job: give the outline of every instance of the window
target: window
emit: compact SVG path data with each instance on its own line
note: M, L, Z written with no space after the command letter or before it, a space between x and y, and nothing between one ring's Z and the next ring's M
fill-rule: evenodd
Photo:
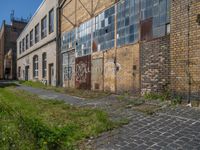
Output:
M152 19L152 25L151 34L150 32L143 35L150 34L148 35L152 34L152 38L156 38L161 37L166 35L167 31L166 32L168 23L169 25L170 19L170 0L158 0L150 1L142 0L141 11L141 20L145 22L146 20L151 19ZM141 40L146 38L144 38L141 34ZM140 29L144 31L146 29Z
M76 41L76 29L73 30L68 32L66 32L62 35L61 48L62 51L67 51L73 49L75 49Z
M91 43L92 25L94 21L94 19L92 19L80 25L80 27L76 30L78 30L77 37L76 49L76 53L78 57L80 56L84 56L90 54L91 54Z
M38 56L36 54L33 58L33 77L37 79L38 77Z
M17 32L17 28L15 27L12 28L13 32Z
M139 39L139 29L140 13L139 11L140 1L136 0L126 0L119 2L117 5L117 46L125 45L126 44L130 44L138 41Z
M75 59L74 52L65 52L67 53L63 53L63 81L72 80L73 71L73 67L71 67L75 65Z
M148 18L150 19L147 19L143 21L141 21L141 40L144 41L145 40L149 40L153 38L152 29L152 18Z
M22 42L22 52L26 51L25 50L25 39L23 39Z
M28 41L29 35L27 33L26 38L26 51L29 47L29 45Z
M21 67L18 67L18 78L22 77L21 76Z
M68 65L68 61L69 57L68 58L68 53L63 53L63 81L65 81L69 78L67 78L68 76L68 67L69 69Z
M42 68L43 66L42 70L42 74L43 78L46 78L47 72L47 58L46 53L43 53L42 56Z
M39 42L39 25L38 23L35 27L35 43Z
M93 47L93 51L100 50L104 50L109 49L113 47L114 47L115 29L115 6L113 6L102 13L95 18L95 27L94 36Z
M22 42L20 40L19 47L19 54L23 53L22 52Z
M49 13L49 33L55 32L54 31L54 9L52 9Z
M47 17L46 16L42 19L41 24L41 37L42 39L46 37L47 35Z
M31 30L30 35L30 47L34 46L33 45L33 30Z

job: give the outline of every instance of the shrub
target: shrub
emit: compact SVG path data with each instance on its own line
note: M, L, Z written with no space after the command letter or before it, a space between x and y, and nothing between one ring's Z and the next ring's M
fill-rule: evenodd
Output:
M148 100L159 100L163 101L171 99L170 98L170 96L168 92L162 93L155 93L151 92L153 93L146 93L144 94L144 98Z

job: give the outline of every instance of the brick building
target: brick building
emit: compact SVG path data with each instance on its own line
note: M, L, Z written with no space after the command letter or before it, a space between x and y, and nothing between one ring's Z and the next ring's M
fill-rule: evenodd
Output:
M171 53L170 57L171 61L171 88L172 92L176 95L180 95L186 98L191 99L189 98L196 99L200 97L200 80L199 76L200 72L200 43L200 0L178 0L172 1L171 16L171 34L170 39Z
M18 37L24 28L27 23L25 20L18 20L13 18L10 25L6 24L6 23L4 20L0 30L0 79L6 79L4 78L11 79L16 79L16 59L17 45L16 41Z
M57 47L57 14L58 0L44 0L27 25L17 40L17 48L18 50L17 61L18 79L23 80L41 81L45 84L51 85L55 86L57 84L58 80L57 76L59 71L57 68L57 62L58 58Z
M56 72L56 81L61 83L64 87L117 92L129 91L133 93L162 92L169 89L174 94L189 98L196 98L200 96L199 64L199 51L200 45L199 41L200 25L200 0L156 0L152 1L148 0L88 0L73 0L69 1L65 0L58 0L58 11L56 16L58 26L54 25L58 32L54 35L53 42L46 42L46 44L38 44L32 49L30 45L26 51L26 36L24 32L18 40L19 55L18 58L18 67L20 79L42 80L44 71L42 55L44 52L48 53L48 64L53 64L57 65ZM32 21L28 26L33 29L28 32L24 31L28 36L35 35L36 25L39 21L40 28L43 18L40 17L38 22ZM34 79L33 66L34 66L33 59L35 55L39 57L35 74L39 77ZM40 11L46 2L44 1L37 13L42 15L48 14ZM48 73L45 79L49 80L50 70L51 67L48 65L47 69ZM33 72L27 73L26 68L29 68Z
M119 1L107 0L93 0L95 1L85 0L80 1L76 0L69 1L63 0L60 3L60 16L61 48L61 56L62 84L64 87L100 90L115 92L131 91L132 93L159 92L164 90L168 86L170 81L169 74L170 68L169 63L170 48L169 50L170 35L170 0L156 0L152 1L142 0L123 0Z

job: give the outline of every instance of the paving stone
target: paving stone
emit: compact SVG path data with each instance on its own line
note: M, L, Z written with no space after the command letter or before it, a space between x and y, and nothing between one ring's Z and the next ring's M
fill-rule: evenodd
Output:
M167 143L163 141L156 144L161 147L165 147L169 144Z
M139 145L139 146L134 149L136 150L144 150L148 148L150 146L143 144Z
M172 143L168 145L170 147L176 149L180 148L181 146L177 144L173 143Z
M163 148L157 145L153 145L153 146L150 147L155 150L159 150Z

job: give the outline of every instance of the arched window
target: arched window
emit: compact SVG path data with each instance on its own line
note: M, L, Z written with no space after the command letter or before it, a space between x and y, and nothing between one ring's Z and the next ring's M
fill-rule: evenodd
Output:
M36 54L33 58L33 77L37 79L38 77L38 56Z
M46 78L47 72L47 57L46 53L43 53L42 56L42 68L43 66L42 70L42 74L43 78Z

